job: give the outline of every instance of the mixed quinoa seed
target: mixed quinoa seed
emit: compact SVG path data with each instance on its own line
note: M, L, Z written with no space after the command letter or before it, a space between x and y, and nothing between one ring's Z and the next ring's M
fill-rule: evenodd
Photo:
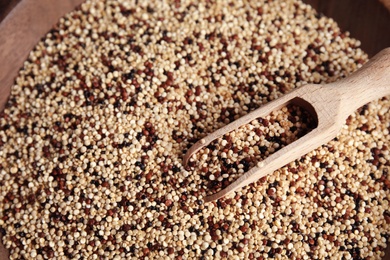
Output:
M217 192L226 187L251 168L255 166L271 154L284 146L289 144L301 137L316 127L316 120L306 111L296 106L289 105L278 111L274 112L265 118L260 118L253 120L250 124L242 126L238 130L227 134L213 142L190 159L189 164L190 167L198 166L198 171L201 172L206 182L209 181L208 186L209 195ZM222 118L228 114L222 112ZM263 183L267 178L262 178ZM270 192L275 190L271 188Z
M314 124L300 108L286 107L224 136L197 153L185 169L182 164L183 155L190 146L205 135L260 106L307 82L322 83L331 82L350 74L367 61L367 56L359 47L359 42L341 31L333 20L319 15L310 7L297 0L279 1L115 1L91 0L64 17L34 48L15 81L9 101L0 119L0 229L5 247L9 249L11 259L169 259L219 258L232 259L378 259L382 257L390 232L390 197L389 154L390 103L387 97L366 105L350 116L337 138L260 180L216 202L204 203L204 196L223 188L258 161L310 131Z

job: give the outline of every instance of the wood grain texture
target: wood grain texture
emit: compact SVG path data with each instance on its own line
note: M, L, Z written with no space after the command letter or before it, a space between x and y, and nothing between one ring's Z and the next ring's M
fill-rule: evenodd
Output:
M0 110L2 109L9 95L10 88L18 71L22 66L28 54L39 40L59 19L62 16L73 9L83 1L81 0L56 1L48 0L24 0L17 2L12 1L13 8L10 12L8 6L4 6L4 1L2 1L4 8L8 13L0 24Z

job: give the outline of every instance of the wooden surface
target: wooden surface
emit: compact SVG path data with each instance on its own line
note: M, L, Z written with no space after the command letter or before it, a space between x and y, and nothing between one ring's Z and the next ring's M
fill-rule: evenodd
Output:
M0 23L8 14L17 4L20 0L10 0L8 1L0 0Z
M8 98L10 89L18 70L22 65L29 52L38 41L55 23L63 14L69 12L83 0L0 0L0 111ZM363 49L371 56L375 53L384 48L390 46L390 12L384 8L382 4L375 0L303 0L312 5L320 12L335 19L343 30L347 30L351 32L351 36L361 40ZM6 251L0 247L0 260L8 259ZM379 0L381 1L390 8L390 0Z
M382 1L382 3L389 11L390 13L390 0L380 0L381 3Z

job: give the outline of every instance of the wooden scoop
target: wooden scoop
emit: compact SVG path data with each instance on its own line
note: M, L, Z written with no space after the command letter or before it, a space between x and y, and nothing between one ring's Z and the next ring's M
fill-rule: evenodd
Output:
M308 84L296 89L285 95L265 105L219 129L198 141L186 153L183 160L184 165L187 165L190 157L199 150L209 144L214 140L260 117L265 117L273 111L281 108L289 104L295 104L304 108L317 120L317 127L304 136L274 153L262 161L245 173L234 182L224 189L212 195L205 197L205 202L216 200L244 186L254 182L304 155L322 145L332 140L339 132L344 124L347 117L357 109L367 103L390 94L390 48L386 48L377 54L361 68L349 76L343 79L333 83L324 85L316 84Z

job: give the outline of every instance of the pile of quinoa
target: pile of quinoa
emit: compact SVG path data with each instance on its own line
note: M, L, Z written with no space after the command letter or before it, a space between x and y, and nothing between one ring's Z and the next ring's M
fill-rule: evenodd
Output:
M189 160L189 166L192 167L196 166L201 175L208 184L208 195L215 193L226 187L233 182L239 177L271 154L306 134L316 127L316 121L308 112L297 106L289 105L279 110L275 111L265 118L259 118L246 125L239 128L238 131L233 131L218 139L199 152ZM260 182L264 182L266 178L262 178Z
M367 56L359 47L359 42L340 30L333 20L322 16L298 0L204 1L115 1L91 0L64 17L36 46L16 78L9 101L0 118L0 229L5 247L10 249L10 259L215 259L381 259L389 237L390 161L389 149L390 103L387 97L367 104L349 117L341 132L335 139L266 177L216 202L204 203L204 196L222 188L239 176L256 162L308 132L313 125L305 112L293 107L286 107L224 136L196 154L186 169L182 164L183 153L196 141L216 129L305 83L328 83L349 75L367 61Z

